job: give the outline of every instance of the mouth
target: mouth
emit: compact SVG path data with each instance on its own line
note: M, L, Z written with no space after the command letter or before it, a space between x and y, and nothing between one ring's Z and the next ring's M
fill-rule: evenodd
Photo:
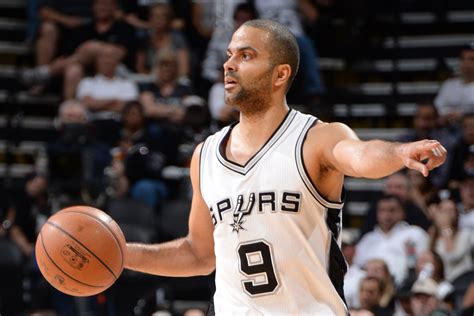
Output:
M234 87L238 84L237 80L235 78L229 76L225 77L224 83L224 85L225 90L228 90Z

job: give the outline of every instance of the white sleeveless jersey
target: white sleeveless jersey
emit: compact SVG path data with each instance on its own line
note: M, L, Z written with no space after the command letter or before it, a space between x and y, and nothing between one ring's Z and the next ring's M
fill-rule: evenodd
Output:
M207 139L202 148L200 160L200 183L202 195L210 210L214 226L216 265L216 289L214 301L216 315L346 315L347 311L342 298L342 280L346 269L345 262L335 240L338 236L341 222L340 215L342 203L328 201L320 195L306 173L302 158L302 145L308 130L317 121L314 117L290 110L278 128L262 148L243 166L227 160L225 156L225 145L232 127L227 127Z

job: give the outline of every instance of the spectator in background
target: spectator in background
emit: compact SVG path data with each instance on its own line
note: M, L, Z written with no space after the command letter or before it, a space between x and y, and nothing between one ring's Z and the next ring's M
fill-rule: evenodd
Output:
M347 263L348 267L347 271L344 277L344 293L347 305L349 309L356 309L360 307L359 293L360 287L360 282L366 275L365 271L361 269L358 265L354 264L353 259L355 255L356 251L356 239L355 235L347 230L343 230L341 233L341 250Z
M417 104L416 111L413 120L413 130L408 134L401 137L399 141L406 142L416 141L426 139L435 139L441 142L444 147L448 150L448 154L446 163L429 176L430 180L435 187L439 189L445 187L448 183L450 166L455 161L451 152L453 148L458 141L458 137L446 128L439 126L439 117L437 108L430 102L422 102Z
M79 28L90 21L93 15L91 8L94 0L75 0L71 1L51 0L44 0L39 4L41 5L38 13L40 18L40 24L38 38L35 45L36 65L45 65L50 63L55 56L69 55L73 52L78 44L77 33Z
M81 27L76 31L78 40L81 43L71 56L56 58L51 63L23 71L21 75L24 84L33 85L45 86L51 76L64 75L63 97L66 99L74 98L77 84L84 77L84 67L91 65L95 62L98 54L106 44L113 44L120 48L125 65L130 69L134 69L137 44L133 28L125 22L118 21L115 15L117 8L116 0L94 0L93 9L94 16L93 21Z
M421 278L428 277L433 279L436 283L440 284L445 281L445 276L443 260L438 253L431 249L428 249L420 254L417 259L415 267L415 275L413 280L411 280L412 285L416 279Z
M141 86L140 100L144 107L146 117L152 119L169 122L177 124L183 122L185 115L185 108L182 103L184 97L192 95L192 90L189 86L179 82L178 58L173 50L161 50L158 54L156 61L157 67L155 74L155 82Z
M41 155L46 169L42 172L48 175L49 190L59 208L76 203L87 203L101 207L101 194L105 188L104 170L110 163L109 147L95 139L91 132L86 108L79 100L69 100L64 102L59 106L57 128L57 136L47 143L46 152Z
M91 113L91 119L96 128L96 135L104 141L112 146L119 140L120 121L121 113L125 103L133 100L137 100L139 96L137 87L134 82L117 76L117 69L123 56L121 50L116 45L106 44L97 55L95 66L96 70L96 75L81 80L78 86L76 98L82 102Z
M15 207L16 217L14 223L11 228L11 238L19 247L22 251L25 257L30 258L33 254L38 229L43 223L41 219L44 219L51 215L51 207L49 203L48 192L48 183L45 176L36 173L32 173L25 176L24 188L23 192L15 200Z
M309 106L309 110L319 112L326 110L319 107L320 96L325 92L325 88L322 82L319 70L318 57L314 42L305 33L300 17L300 13L312 20L317 13L317 8L308 1L302 0L276 0L272 1L262 0L253 0L259 18L274 20L288 27L297 40L301 56L299 74L295 79L297 83L301 75L302 80L302 84L295 84L288 94L289 103L303 103Z
M474 42L465 46L461 51L459 69L459 76L447 80L443 82L434 103L438 109L441 117L442 124L447 125L458 124L464 114L471 112L474 107Z
M391 316L393 313L387 311L382 308L379 303L382 297L383 291L383 285L382 281L377 278L369 276L367 276L360 282L360 294L359 292L361 309L369 311L378 316Z
M121 138L112 163L113 177L113 185L116 191L116 195L121 196L129 194L132 198L143 201L156 210L168 193L168 189L162 177L162 170L164 166L175 161L177 150L177 143L173 141L173 135L169 134L166 128L155 123L148 123L146 120L144 110L142 106L139 102L134 101L126 104L122 111L122 116L123 126L121 134Z
M401 171L386 178L384 183L383 194L397 196L402 202L405 213L405 221L409 224L418 226L426 230L431 224L427 217L427 209L421 209L416 205L412 199L412 184L409 177ZM361 231L362 235L373 229L377 222L376 206L372 205L369 209L364 221Z
M474 231L474 172L466 172L461 180L459 189L460 197L460 202L458 203L457 208L459 211L459 227L465 229L469 231Z
M451 187L457 187L459 180L463 177L466 172L470 173L474 173L474 106L473 108L473 112L465 114L462 120L462 137L453 149L453 163L451 164L450 177L448 177L456 183L451 183Z
M428 247L428 237L425 231L416 226L410 225L404 221L405 213L402 202L397 196L391 195L384 195L378 200L376 213L377 215L377 226L371 231L364 235L357 245L354 259L354 263L362 267L371 259L383 258L388 265L391 273L394 277L397 285L400 285L407 276L410 267L414 267L417 256Z
M438 285L435 281L430 278L418 280L413 286L411 291L412 293L411 303L412 315L415 316L431 316L433 312L437 309L439 302L436 296L438 289ZM447 314L441 314L442 316Z
M145 41L144 46L137 54L137 64L136 68L139 73L152 73L158 70L159 72L157 57L161 51L169 51L176 56L177 70L177 77L185 82L189 75L190 71L190 61L188 45L184 36L178 31L172 29L173 12L171 6L165 3L157 3L150 6L149 11L149 34Z
M446 199L437 204L432 204L430 210L433 220L433 226L430 230L430 248L437 252L443 261L447 281L452 281L461 274L474 268L472 254L474 247L472 235L472 231L464 229L459 229L458 212L455 202L450 199Z
M381 259L372 259L367 262L364 267L368 277L373 277L379 279L382 283L383 287L381 296L379 302L380 310L388 314L389 315L393 315L395 307L395 287L392 275L391 275L387 265L385 261Z

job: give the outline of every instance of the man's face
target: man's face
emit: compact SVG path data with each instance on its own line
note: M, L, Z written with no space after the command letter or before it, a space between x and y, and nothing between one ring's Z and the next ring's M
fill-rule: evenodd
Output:
M224 63L225 79L225 103L237 107L244 113L257 113L262 111L270 106L272 87L273 67L270 62L269 35L266 31L251 27L243 26L235 32L228 47L228 60Z
M150 13L149 20L152 29L155 30L167 30L169 27L171 22L170 17L170 9L165 5L160 5L153 7L153 8Z
M360 288L360 303L362 308L370 310L375 307L379 305L379 301L382 295L381 290L378 283L374 280L362 280Z
M426 294L421 293L417 293L412 296L411 301L411 305L413 316L430 316L432 313L436 308L438 304L437 300L434 296Z
M437 123L437 117L435 108L431 105L419 105L417 109L416 114L414 120L414 125L415 129L425 135L432 131L436 127Z
M474 145L474 116L466 116L468 117L464 118L462 125L463 127L463 135L466 142L471 145Z
M461 52L460 65L460 69L461 75L465 80L472 81L474 78L474 50L464 50Z
M383 199L378 202L377 207L377 220L378 224L383 231L386 232L390 231L397 223L403 220L404 216L404 212L400 204L397 200L393 199Z
M157 74L159 82L163 84L163 83L167 83L175 81L178 77L178 65L176 60L172 59L162 59L157 62L158 69Z
M409 195L408 180L405 176L399 174L395 174L387 178L385 183L384 192L385 193L389 195L393 195L397 196L403 201L407 200Z
M124 50L120 47L115 45L106 45L102 50L98 52L96 64L97 69L97 73L107 76L115 76L116 67L119 65L122 58L125 54Z
M470 178L463 181L460 186L460 194L463 205L466 210L474 208L474 178Z
M114 16L114 15L116 8L116 4L115 0L96 0L93 8L95 17L100 20L102 19L106 19Z

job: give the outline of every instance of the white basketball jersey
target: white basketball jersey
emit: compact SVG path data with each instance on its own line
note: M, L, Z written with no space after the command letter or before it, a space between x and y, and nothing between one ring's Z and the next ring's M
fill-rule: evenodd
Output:
M343 203L327 201L319 194L306 172L302 159L302 146L308 130L317 121L314 117L290 110L278 128L262 148L243 166L227 160L225 156L225 146L232 127L227 127L206 139L201 152L200 179L201 193L210 210L214 226L216 265L216 291L214 297L216 315L345 315L347 311L342 298L342 281L346 268L344 259L336 243L341 224L340 213Z

